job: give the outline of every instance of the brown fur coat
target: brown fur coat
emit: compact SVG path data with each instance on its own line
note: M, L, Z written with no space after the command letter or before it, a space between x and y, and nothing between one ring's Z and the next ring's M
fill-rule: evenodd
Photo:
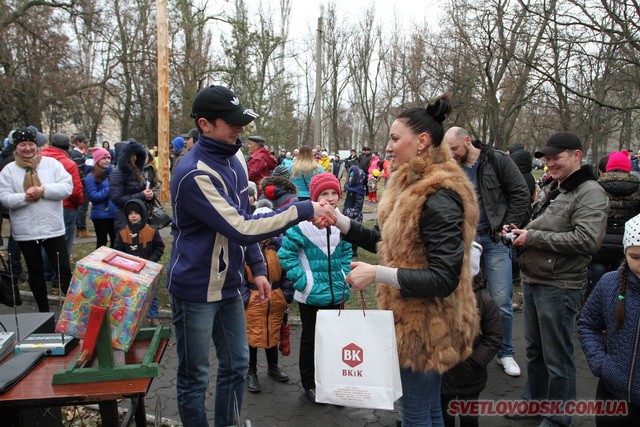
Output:
M383 284L378 285L377 295L379 308L393 310L396 330L400 366L419 372L434 370L442 374L471 355L474 339L479 332L479 319L472 287L470 264L470 253L478 219L478 209L475 193L472 185L457 163L452 160L448 146L443 144L439 147L430 147L394 172L378 208L378 217L381 230L381 240L378 244L379 264L392 267L426 268L428 264L425 246L420 237L420 217L429 195L439 189L448 189L457 193L461 199L464 207L463 218L464 258L459 282L454 292L445 298L402 298L399 289Z

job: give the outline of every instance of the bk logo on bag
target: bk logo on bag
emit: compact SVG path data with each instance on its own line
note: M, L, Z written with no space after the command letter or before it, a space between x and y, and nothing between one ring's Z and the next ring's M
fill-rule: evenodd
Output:
M363 362L363 349L353 343L351 343L342 348L342 358L343 362L353 368L357 366Z

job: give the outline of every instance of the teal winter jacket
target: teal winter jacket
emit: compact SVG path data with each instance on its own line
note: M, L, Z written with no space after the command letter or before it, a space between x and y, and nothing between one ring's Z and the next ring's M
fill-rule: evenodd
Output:
M350 263L352 259L352 248L351 244L340 239L340 231L335 227L330 227L330 241L328 246L326 229L321 230L308 222L303 222L288 229L278 253L282 268L293 283L295 290L294 299L302 303L317 306L326 306L340 304L344 293L344 302L349 299L350 291L345 282L346 275L350 272ZM331 262L331 280L329 280L329 258L327 254L330 254Z

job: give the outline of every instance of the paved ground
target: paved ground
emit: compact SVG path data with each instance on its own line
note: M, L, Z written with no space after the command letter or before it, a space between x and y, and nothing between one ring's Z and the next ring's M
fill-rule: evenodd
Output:
M290 375L291 379L289 383L281 384L266 375L266 362L263 352L259 352L259 377L263 390L258 394L245 393L241 416L243 420L250 420L253 426L388 426L394 426L398 414L393 411L340 408L329 405L316 405L311 403L304 397L299 378L297 363L300 329L299 325L292 325L291 355L280 359L282 369ZM146 403L148 413L165 419L165 425L180 425L175 396L175 376L177 359L174 342L168 347L162 362L161 375L153 381ZM482 399L498 400L505 399L518 399L526 380L526 372L519 378L508 377L496 362L492 362L489 367L489 381L485 390L481 395ZM577 339L573 342L577 349L578 399L593 399L597 381L590 372ZM517 351L516 359L524 369L524 346L522 313L515 313L514 337L514 345ZM481 420L481 426L533 426L537 423L530 421L513 421L500 417L486 417ZM24 297L25 303L19 308L19 312L32 312L36 310L34 303L28 301L30 294L25 293ZM573 425L588 426L594 425L594 417L574 417ZM211 363L212 367L211 385L215 384L215 369L216 363L212 347ZM213 387L208 392L207 408L213 408ZM12 313L13 309L0 305L0 314ZM58 307L57 300L51 302L51 307ZM212 423L212 411L209 417Z
M291 376L290 383L280 384L266 375L266 362L263 352L259 352L259 377L263 390L256 394L246 392L240 419L249 421L254 426L394 426L397 418L397 412L393 411L340 408L329 405L318 405L310 403L304 396L299 377L297 362L299 346L300 326L293 324L292 328L291 345L291 355L280 359L280 367ZM154 380L146 400L147 413L165 419L165 425L180 425L176 402L175 385L177 358L174 341L168 347L162 362L162 370L160 376ZM480 399L496 400L506 399L519 399L526 380L522 312L516 312L514 316L513 340L516 351L516 359L523 370L523 375L517 379L506 375L495 361L489 365L489 381ZM577 359L577 379L578 399L594 399L597 380L590 372L576 336L574 340ZM513 421L500 417L484 417L479 424L484 427L519 426L527 427L537 425L535 421ZM212 374L210 380L211 386L208 395L207 408L213 408L213 387L215 383L216 362L212 346L211 357ZM19 308L19 312L35 312L36 308L29 292L23 293L23 305ZM596 425L593 417L573 417L573 425L582 426ZM13 313L13 309L0 305L0 314ZM56 297L50 302L52 309L58 309L59 304ZM169 313L164 311L164 323L170 324ZM160 232L165 238L169 236L169 229L165 228ZM76 239L76 243L87 243L94 239ZM376 218L374 213L367 213L364 220ZM213 422L213 415L211 411L208 418ZM3 235L7 235L7 230L3 230ZM376 210L373 204L370 210Z

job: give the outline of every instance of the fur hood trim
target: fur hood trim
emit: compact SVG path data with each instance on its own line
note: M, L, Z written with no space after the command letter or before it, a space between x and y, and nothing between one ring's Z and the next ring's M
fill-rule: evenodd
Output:
M290 193L297 194L297 187L288 179L284 177L280 176L266 176L260 183L260 187L263 193L267 187L272 185L284 191L284 193Z
M136 155L136 159L135 163L141 173L145 165L146 157L146 151L145 147L140 144L136 142L130 142L124 146L118 157L117 168L120 169L125 176L130 176L134 173L130 165L128 160L132 155Z

